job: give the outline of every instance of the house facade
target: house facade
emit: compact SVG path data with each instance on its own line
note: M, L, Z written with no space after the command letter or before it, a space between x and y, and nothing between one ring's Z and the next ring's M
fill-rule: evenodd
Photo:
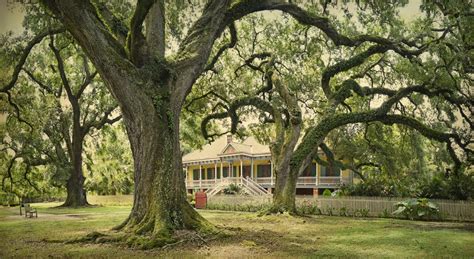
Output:
M269 147L258 143L253 137L249 137L241 142L234 141L231 135L221 137L212 143L204 146L201 150L197 150L183 156L183 165L186 176L186 188L190 193L194 190L211 191L218 192L217 188L226 184L235 183L235 184L250 185L255 190L259 189L264 190L268 193L272 192L275 186L275 176ZM316 195L321 193L325 189L337 189L343 184L348 184L352 182L353 178L352 172L346 170L342 171L337 168L329 168L313 162L298 179L297 184L297 194L304 195Z

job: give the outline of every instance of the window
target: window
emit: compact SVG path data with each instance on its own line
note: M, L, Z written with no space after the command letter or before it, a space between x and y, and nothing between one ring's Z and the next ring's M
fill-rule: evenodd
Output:
M308 166L303 172L301 176L304 177L315 177L316 175L316 164L314 163L310 163L312 164Z
M207 168L206 173L207 178L205 179L215 179L215 168Z
M232 171L232 177L238 177L238 167L237 166L233 166Z
M321 176L326 176L335 177L340 176L340 168L339 168L336 166L329 167L323 166L321 164Z
M194 169L193 172L193 180L199 180L200 178L199 174L199 172L200 174L199 169Z
M257 177L271 177L271 166L269 165L257 165Z
M227 167L223 167L223 176L224 178L229 176L229 168Z

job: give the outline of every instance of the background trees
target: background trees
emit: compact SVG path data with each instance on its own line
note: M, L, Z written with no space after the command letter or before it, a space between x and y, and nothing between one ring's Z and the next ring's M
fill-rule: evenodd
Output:
M101 129L104 125L114 123L122 117L118 114L112 115L117 106L107 93L95 70L91 68L90 62L68 35L61 29L39 33L44 28L38 28L37 19L49 19L41 10L32 8L27 11L32 16L25 19L26 32L37 34L33 39L28 41L25 49L20 48L23 43L21 39L8 39L3 49L5 59L9 56L14 59L15 51L6 51L16 48L20 55L20 63L15 67L12 77L8 79L7 88L19 85L10 92L8 101L14 104L9 112L11 116L7 123L7 131L3 138L3 143L8 151L13 152L4 182L9 179L11 186L15 181L10 172L15 166L16 161L24 163L25 171L23 178L27 179L32 167L44 166L43 171L49 172L49 181L56 186L66 186L67 194L64 206L83 206L88 204L84 187L83 161L85 137L92 133L94 129ZM30 186L39 191L28 179ZM6 158L12 155L5 153Z

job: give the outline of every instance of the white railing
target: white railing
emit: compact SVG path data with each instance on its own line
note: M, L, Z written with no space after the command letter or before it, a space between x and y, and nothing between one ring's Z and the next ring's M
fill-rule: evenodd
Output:
M243 184L244 180L249 180L260 186L273 186L275 182L275 178L267 177L258 177L254 179L247 177L248 178L234 177L225 177L227 178L217 179L195 180L185 182L188 188L202 188L206 189L213 188L223 182L228 184L232 183L237 184ZM336 187L342 184L341 177L337 176L323 176L319 178L319 182L317 177L299 177L297 180L297 187L314 187L319 186ZM343 182L349 181L345 178L343 178Z
M243 180L242 184L249 189L255 193L253 194L260 195L271 195L271 192L264 188L259 184L251 179L250 177L247 177L242 179Z
M320 177L319 180L319 184L317 185L328 186L336 186L341 184L341 178L338 176L333 176L335 177L330 176L326 176L324 177Z
M317 183L317 177L313 177L309 176L311 177L299 177L297 180L297 186L315 186Z
M270 177L257 177L256 179L255 177L255 182L261 185L273 185L271 184L275 182L273 181L272 183L272 178Z

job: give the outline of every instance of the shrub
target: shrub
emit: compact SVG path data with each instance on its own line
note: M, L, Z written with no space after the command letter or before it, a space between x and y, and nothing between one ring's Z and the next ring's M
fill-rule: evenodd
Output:
M348 216L349 214L349 212L347 208L345 207L341 207L339 210L339 215L342 216Z
M239 186L236 184L232 183L230 184L223 190L224 194L231 195L239 194L242 191L240 186Z
M385 208L382 213L379 214L379 217L382 218L388 218L390 217L390 213L389 213L388 209Z
M321 210L318 208L317 204L313 203L309 201L306 200L301 203L302 204L297 204L297 209L298 213L303 214L319 215L321 214Z
M326 197L331 197L332 193L329 189L325 189L323 192L323 196Z
M438 206L434 203L425 198L420 198L416 199L411 199L401 202L399 202L395 205L398 209L392 213L395 215L401 215L407 218L412 220L417 219L426 219L439 218L439 210Z
M329 206L328 207L327 205L326 210L327 215L332 216L334 215L334 208Z
M354 212L354 216L359 217L368 217L369 215L369 209L365 208L361 209L356 209Z
M188 193L187 194L187 200L190 204L194 206L195 202L195 198L194 194Z

